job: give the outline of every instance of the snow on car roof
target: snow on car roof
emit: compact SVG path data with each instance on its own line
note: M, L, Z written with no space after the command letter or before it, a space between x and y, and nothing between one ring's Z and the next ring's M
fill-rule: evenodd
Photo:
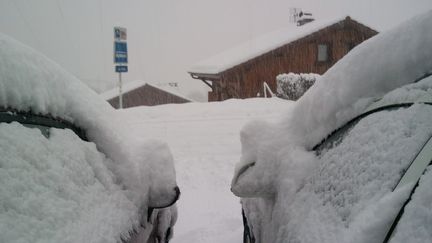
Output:
M299 39L331 25L344 20L343 16L338 18L323 20L316 20L310 23L300 26L293 24L287 27L271 32L248 41L238 46L234 47L214 56L194 64L188 71L189 73L212 74L216 74L226 70L239 64L291 42Z
M101 114L109 112L113 109L101 99L98 99L96 93L89 88L79 80L57 64L41 54L30 48L0 33L0 106L23 111L31 111L38 114L49 114L53 116L68 120L86 128L88 123L92 123L91 119L96 118Z

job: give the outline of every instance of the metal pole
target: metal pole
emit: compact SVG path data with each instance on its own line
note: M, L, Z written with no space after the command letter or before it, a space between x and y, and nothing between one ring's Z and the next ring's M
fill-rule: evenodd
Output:
M119 108L121 109L123 108L123 104L122 89L122 79L121 72L119 72Z

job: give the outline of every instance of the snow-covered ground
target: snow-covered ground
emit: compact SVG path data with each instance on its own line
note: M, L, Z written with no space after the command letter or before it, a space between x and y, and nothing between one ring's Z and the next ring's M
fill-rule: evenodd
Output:
M118 111L119 116L123 118L124 126L126 131L142 137L160 138L168 143L174 156L177 175L177 181L182 193L178 204L179 217L174 230L174 238L172 242L177 243L203 242L208 243L216 242L235 243L241 242L243 229L239 199L230 192L230 184L235 165L239 159L241 151L239 136L239 131L246 122L255 119L263 119L269 121L277 121L290 110L293 102L275 98L269 99L257 98L245 100L231 100L215 103L194 103L132 108Z

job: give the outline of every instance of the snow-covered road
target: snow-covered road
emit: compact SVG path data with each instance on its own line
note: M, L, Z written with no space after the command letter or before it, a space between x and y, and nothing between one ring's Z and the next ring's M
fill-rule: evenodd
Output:
M125 129L129 132L140 135L144 138L157 138L166 141L169 145L174 156L178 182L182 193L178 204L179 216L175 229L174 243L204 242L209 243L237 243L242 241L242 234L243 230L239 200L230 191L230 184L235 164L239 160L240 150L239 131L246 122L253 119L263 119L274 122L291 108L291 102L275 98L271 99L258 99L230 100L224 102L206 103L195 103L132 108L119 111L120 116L124 118Z

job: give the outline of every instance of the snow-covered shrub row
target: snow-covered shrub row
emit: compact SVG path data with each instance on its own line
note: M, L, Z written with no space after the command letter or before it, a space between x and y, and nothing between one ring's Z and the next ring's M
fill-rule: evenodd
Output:
M320 76L319 74L310 73L308 74L304 73L296 74L291 72L289 73L280 74L276 77L277 89L277 96L284 99L292 100L296 100L300 98L316 81Z
M429 105L419 104L403 109L374 113L361 120L337 146L318 155L311 149L329 134L363 112L376 98L384 96L383 101L400 103L415 98L432 98L432 77L415 84L407 85L432 72L432 33L429 29L432 24L432 10L427 13L412 19L392 30L375 36L354 49L324 74L296 103L292 112L277 124L255 121L245 126L241 131L242 153L232 181L232 191L242 198L242 204L258 242L382 242L393 220L409 194L410 186L391 192L401 173L407 167L418 150L432 134L432 110ZM405 230L395 237L402 243L416 234L416 226L429 225L430 217L418 217L419 212L427 214L431 209L430 205L422 208L430 195L426 193L415 203L420 206L419 210L410 210L406 217ZM419 188L430 188L430 179L422 179ZM430 234L424 233L418 242L430 242ZM417 216L417 221L412 221Z
M165 205L172 201L176 196L176 181L172 155L164 142L129 136L122 133L118 125L119 118L112 107L84 84L57 64L41 54L7 36L0 34L0 107L23 111L30 111L36 114L48 115L69 121L85 130L87 137L96 144L98 150L104 153L110 159L103 159L97 168L85 163L93 163L92 157L77 162L81 167L90 166L90 171L96 175L106 168L112 171L113 180L123 189L122 191L135 207L135 215L141 214L143 218L140 222L146 222L147 207ZM13 230L32 232L36 235L43 236L45 228L26 229L19 227L32 216L28 214L31 210L23 206L22 211L15 212L23 217L16 217L8 223L15 225ZM57 211L52 213L59 213L67 223L62 224L66 233L69 224L85 224L85 218L75 216L75 210ZM67 187L63 188L49 187L52 191L46 192L55 195L65 193L75 193L68 190L90 190L89 195L95 187L88 187L79 183L75 188ZM131 217L129 221L122 220L111 233L119 237L125 228L139 227L136 220ZM11 190L20 193L31 189L23 187L6 188L12 184L2 183L0 186L1 190ZM2 213L9 213L10 204L4 206L5 201L0 199L0 209L8 209ZM26 180L26 173L17 173L13 180ZM100 204L96 197L90 197L88 204ZM95 224L93 229L100 235L104 233L98 231L100 226ZM83 204L78 204L77 210L86 210ZM30 173L38 173L36 168L28 168ZM72 236L77 231L70 231L70 235L64 235L65 239ZM73 198L67 197L63 200L72 200L64 203L73 203ZM59 242L51 239L40 240L44 242ZM35 156L43 156L37 151L29 151L36 153ZM120 208L130 204L116 204ZM117 242L111 238L103 242ZM42 168L49 168L50 164L44 164ZM44 214L36 218L43 221ZM14 242L9 240L0 239L1 242ZM94 218L102 223L104 218ZM58 177L54 173L46 176ZM47 204L52 197L46 197ZM89 242L85 240L69 242ZM5 158L2 152L2 163ZM35 238L33 242L40 241ZM53 236L51 233L45 236ZM97 195L98 191L93 191ZM33 194L24 194L29 196Z

